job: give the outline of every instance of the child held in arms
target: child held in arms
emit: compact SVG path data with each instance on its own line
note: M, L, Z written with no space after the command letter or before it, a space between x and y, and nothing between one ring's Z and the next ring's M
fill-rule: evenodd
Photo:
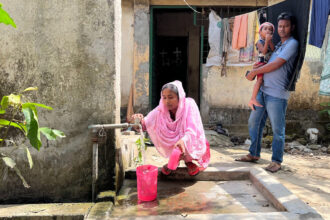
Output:
M256 48L258 52L258 60L255 66L259 67L267 63L271 55L274 50L274 45L272 41L272 37L275 29L273 24L269 22L264 22L264 23L260 25L259 32L259 39L256 44ZM263 74L258 74L257 77L257 81L254 87L253 91L252 96L248 104L251 109L255 110L254 106L262 107L262 106L256 99L258 92L263 81Z

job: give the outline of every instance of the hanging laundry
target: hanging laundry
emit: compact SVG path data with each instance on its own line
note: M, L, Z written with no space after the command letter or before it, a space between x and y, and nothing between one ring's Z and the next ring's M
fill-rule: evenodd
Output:
M221 28L222 30L221 23L222 20L212 9L209 15L209 22L208 39L210 47L209 53L206 62L206 66L220 66L221 64L221 57L222 53L220 50L220 42Z
M227 59L226 60L228 65L230 65L235 64L235 65L239 63L239 55L240 51L236 49L233 49L232 44L233 37L233 33L234 27L235 17L230 17L232 18L228 18L229 28L230 38L230 42L231 42L228 47L227 55Z
M229 48L231 44L231 34L229 20L228 18L224 18L222 24L223 22L223 30L222 28L223 32L222 45L222 52L228 52Z
M232 44L232 48L235 49L239 49L245 47L246 47L247 39L248 20L248 14L243 14L245 15L240 15L235 17L234 24L233 33Z
M224 18L222 21L222 33L221 31L222 39L221 44L222 52L222 56L221 67L222 65L221 72L221 76L227 76L226 68L227 60L227 55L229 48L231 44L231 37L230 26L228 18Z
M312 10L310 26L310 31L309 44L313 45L317 47L321 48L324 40L328 18L328 17L330 13L330 0L313 0Z
M325 55L325 57L323 69L321 76L320 85L320 89L319 94L321 95L330 96L330 32L328 35L328 43Z
M240 49L240 56L239 61L242 62L250 62L254 61L254 57L255 39L255 29L257 17L257 11L254 11L247 14L248 16L247 34L246 41L246 47Z
M221 28L220 35L220 48L219 50L221 55L222 55L223 49L223 45L224 31L224 19L222 19L221 22L218 22L218 26Z

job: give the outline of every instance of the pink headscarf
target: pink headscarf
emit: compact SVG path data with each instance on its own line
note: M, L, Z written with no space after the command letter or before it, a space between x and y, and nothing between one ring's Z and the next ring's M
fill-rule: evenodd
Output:
M186 148L186 152L203 167L207 168L210 158L209 147L206 146L206 142L203 125L201 119L198 107L193 99L187 98L183 89L181 81L176 81L169 83L177 86L179 97L179 103L174 122L171 118L169 111L163 101L162 95L158 106L147 115L144 119L147 131L152 141L160 154L167 158L171 155L175 143L181 139L183 140Z
M265 22L261 24L259 28L259 34L260 32L265 25L267 25L272 26L273 30L273 35L275 31L275 28L273 24L269 22Z

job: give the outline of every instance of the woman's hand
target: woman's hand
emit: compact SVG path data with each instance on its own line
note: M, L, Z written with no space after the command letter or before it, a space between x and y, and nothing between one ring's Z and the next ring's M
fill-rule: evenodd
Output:
M139 131L139 126L137 125L141 124L142 126L142 129L144 129L146 128L143 128L144 124L143 121L144 117L143 114L137 113L139 114L133 114L131 117L130 123L132 124L136 124L132 126L134 127L132 128L136 131Z
M176 143L175 143L174 147L178 147L181 151L184 156L185 152L185 145L183 140L181 139Z
M137 113L138 114L133 114L131 117L131 123L135 123L135 122L137 118L140 123L142 121L144 117L143 114Z

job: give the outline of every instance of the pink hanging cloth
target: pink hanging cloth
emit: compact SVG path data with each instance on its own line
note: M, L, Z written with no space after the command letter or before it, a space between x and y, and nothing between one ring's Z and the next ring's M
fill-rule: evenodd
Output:
M168 158L171 154L175 143L181 139L184 141L186 152L193 160L196 160L204 169L208 166L210 159L210 152L209 145L207 145L203 126L198 107L194 100L191 98L187 98L180 81L170 82L178 88L179 98L179 103L174 122L171 118L169 111L163 103L163 99L162 95L158 106L149 113L144 119L145 125L148 133L158 152L164 157Z
M246 47L247 41L247 37L248 19L248 14L242 14L244 15L235 16L233 31L232 44L232 48L234 49L238 49Z

